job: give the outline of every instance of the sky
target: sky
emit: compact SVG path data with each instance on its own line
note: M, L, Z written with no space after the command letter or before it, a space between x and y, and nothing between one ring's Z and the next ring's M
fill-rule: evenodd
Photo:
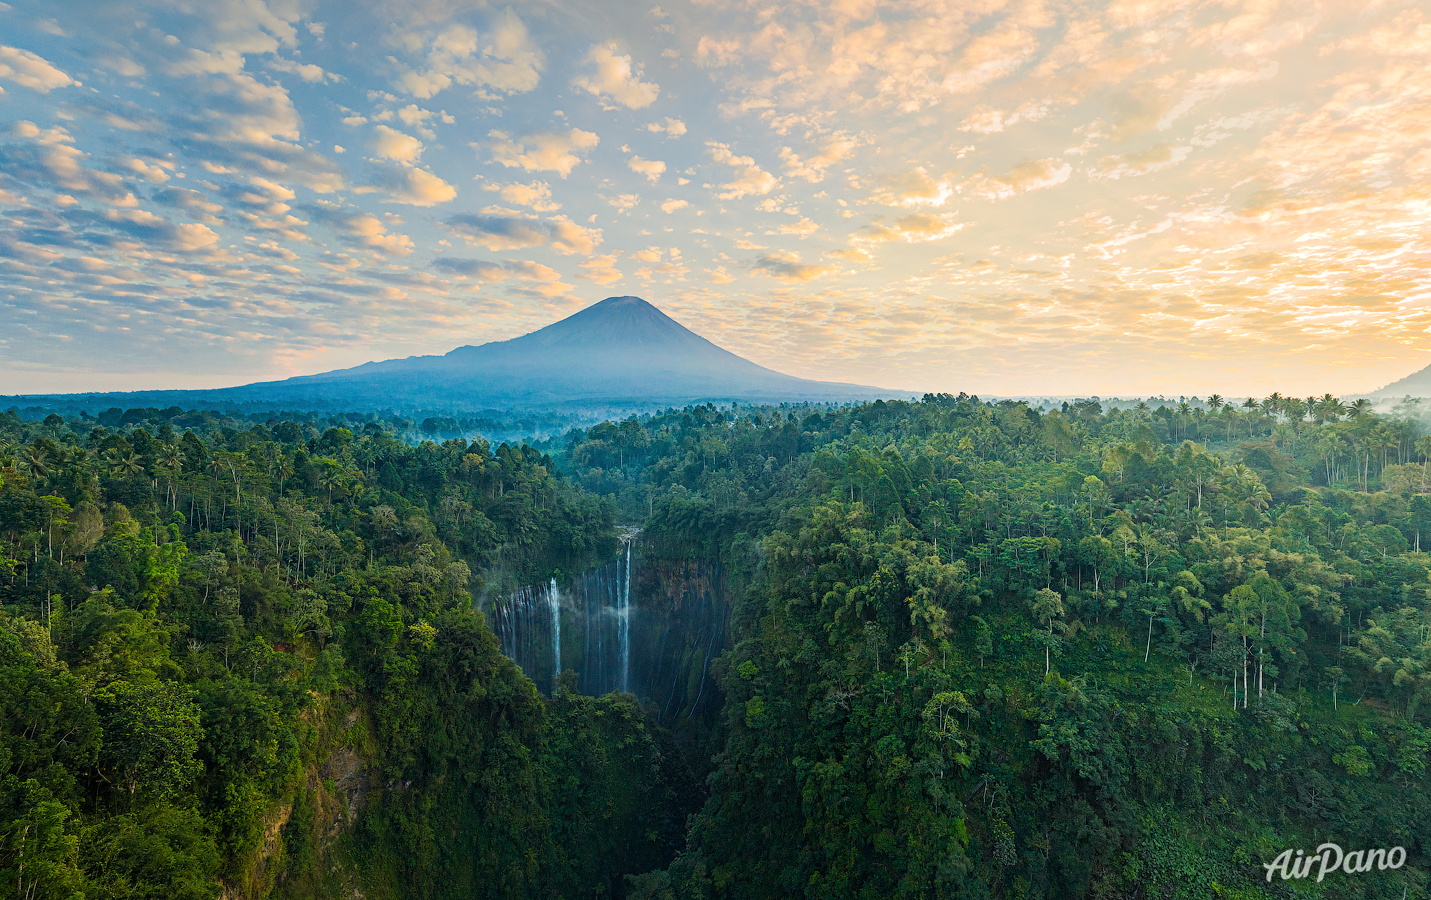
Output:
M1420 2L908 0L479 3L272 0L70 1L0 5L0 394L214 387L279 378L520 336L609 296L636 294L727 349L792 375L913 390L1008 395L1351 394L1373 390L1431 363L1431 14Z

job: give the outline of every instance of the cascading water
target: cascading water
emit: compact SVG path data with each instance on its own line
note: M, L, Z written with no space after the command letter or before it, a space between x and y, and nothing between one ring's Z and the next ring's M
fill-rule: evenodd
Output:
M643 562L633 533L626 533L620 554L604 565L587 570L560 587L555 579L521 588L495 603L491 620L503 651L546 693L554 693L563 671L572 670L578 692L594 697L615 691L629 692L658 706L664 719L674 723L708 715L721 703L711 666L724 648L729 603L724 596L721 564L696 560Z
M618 611L618 629L621 663L621 690L627 693L630 689L630 595L632 540L628 539L626 543L625 570L621 588L621 595Z
M554 577L550 580L547 595L551 623L553 667L552 693L555 693L561 671L561 640L560 601L557 582Z
M555 578L540 587L526 586L520 588L494 609L493 625L503 652L535 680L548 673L552 674L548 690L554 692L561 669L561 624L560 617L561 595Z

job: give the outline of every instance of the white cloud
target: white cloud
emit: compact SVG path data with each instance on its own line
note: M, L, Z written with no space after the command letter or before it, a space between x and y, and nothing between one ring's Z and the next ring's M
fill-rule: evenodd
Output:
M940 207L955 191L948 176L937 179L931 176L924 167L917 167L911 171L894 175L881 176L877 181L877 186L864 201L908 208L923 206Z
M1070 165L1057 158L1052 158L1022 163L1016 166L1006 175L994 176L979 175L969 180L964 186L976 194L992 200L1003 199L1031 191L1058 185L1067 181L1072 170Z
M765 235L789 235L805 237L819 230L819 225L808 218L801 218L798 222L790 223L785 223L772 230L766 230Z
M602 197L608 204L620 210L629 210L639 205L640 199L638 194L620 194L614 197Z
M742 41L735 38L719 39L708 36L701 36L697 46L697 60L702 66L711 67L717 67L729 65L739 60L742 49Z
M807 282L831 271L831 267L802 263L800 254L792 251L774 251L767 254L762 254L752 265L753 270L758 273L789 282Z
M578 264L582 271L576 277L602 285L606 285L618 281L623 277L623 273L615 268L616 258L612 255L605 255L590 258Z
M488 136L494 161L508 168L519 167L527 171L555 171L564 179L581 160L578 154L596 147L600 140L597 134L574 128L564 133L541 132L525 135L515 141L502 131L491 131Z
M187 251L198 250L215 244L218 240L218 235L208 227L201 224L192 223L178 225L175 230L175 237L173 242L176 249Z
M653 133L664 133L671 137L675 137L683 135L687 133L687 127L683 121L667 117L663 122L657 123L655 122L647 124L646 129Z
M414 162L420 157L424 147L422 142L413 137L384 125L378 125L375 129L373 144L374 151L381 157L406 162Z
M296 75L305 82L315 84L327 81L339 81L339 77L328 72L316 65L310 64L302 64L295 61L282 58L274 58L267 61L268 68Z
M659 160L648 160L634 155L628 162L628 168L632 171L645 176L653 184L657 183L661 175L666 169L666 163Z
M544 62L543 54L533 43L524 23L509 8L487 36L463 24L453 24L437 34L426 37L411 32L396 35L392 41L411 54L426 49L425 66L418 68L405 67L393 60L400 70L394 82L396 87L418 98L430 98L454 84L512 92L525 92L534 89L539 81Z
M854 239L863 242L887 242L896 241L910 243L926 242L947 237L966 227L968 223L958 222L951 216L943 216L930 213L918 212L886 223L883 216L877 216L873 222L862 230Z
M445 222L447 227L470 243L482 246L491 251L496 252L550 244L553 250L564 255L591 255L602 239L602 230L579 226L563 216L554 217L543 223L534 216L510 210L490 208L479 214L460 214L449 217Z
M358 192L364 193L374 190L381 190L385 192L389 201L414 206L428 207L453 200L457 192L455 187L428 171L411 165L400 165L387 170L374 181L374 186Z
M818 152L812 156L802 159L789 147L782 147L779 154L787 174L815 183L823 180L826 170L849 157L857 145L855 141L845 136L835 135L823 141Z
M173 169L173 164L164 165L151 163L135 158L129 158L122 161L125 166L153 184L162 184L170 180L170 176L166 168Z
M1169 168L1178 164L1190 155L1192 147L1184 145L1159 144L1142 151L1102 157L1097 161L1089 175L1093 181L1112 180L1143 175Z
M559 216L548 219L552 249L563 255L591 255L602 239L601 229L586 228L572 222L564 216Z
M760 168L751 157L735 156L726 144L707 142L710 154L714 162L732 167L735 171L735 176L732 181L722 184L717 195L720 199L738 199L746 196L767 194L775 188L779 182L774 176Z
M434 114L430 111L421 108L414 104L409 105L397 111L396 115L403 123L410 127L418 126L426 120L432 118Z
M503 200L521 206L526 206L540 212L547 211L554 211L561 208L561 204L551 201L552 193L548 182L534 182L530 184L515 183L506 185L486 184L483 189L490 192L497 192Z
M586 62L595 66L595 73L578 75L572 82L573 86L603 98L609 97L615 102L632 109L644 108L654 103L660 92L660 85L640 81L641 69L638 65L634 70L631 56L616 55L614 45L600 44L591 47L586 56Z
M545 244L548 238L548 232L535 217L521 216L459 214L448 218L445 223L449 228L470 243L482 246L493 252L518 249Z
M681 199L669 199L659 205L662 211L669 214L677 210L685 208L689 206L688 201Z
M58 88L79 84L74 79L39 56L29 51L7 46L0 46L0 78L4 78L41 93L47 93Z

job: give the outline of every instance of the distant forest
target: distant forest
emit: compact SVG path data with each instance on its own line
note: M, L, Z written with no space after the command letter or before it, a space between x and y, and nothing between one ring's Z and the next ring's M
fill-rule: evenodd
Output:
M525 443L471 439L494 423L294 414L255 421L211 411L117 409L93 416L0 419L0 897L44 898L586 898L1093 898L1430 897L1431 551L1431 443L1412 403L1386 414L1332 397L1031 405L942 394L852 406L695 406L628 418ZM569 676L547 697L500 651L485 614L520 586L573 577L619 553L618 526L635 526L651 559L719 561L731 614L726 646L711 668L723 699L706 721L677 723L630 694L583 697ZM1326 840L1352 851L1405 847L1405 865L1285 880L1263 868L1288 848L1312 854Z

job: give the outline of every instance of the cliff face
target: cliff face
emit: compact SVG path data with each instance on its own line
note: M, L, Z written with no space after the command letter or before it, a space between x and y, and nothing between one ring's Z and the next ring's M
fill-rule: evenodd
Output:
M354 898L364 896L359 886L360 865L353 864L347 840L368 804L383 791L375 781L370 717L350 697L330 696L319 699L299 718L306 737L302 766L290 782L284 798L266 812L262 838L236 879L223 885L221 900L255 900L266 897Z
M629 541L618 558L560 584L556 579L520 590L494 604L490 618L503 650L548 695L564 677L580 692L595 697L615 690L633 693L644 703L655 704L662 721L670 725L701 718L721 708L711 666L724 648L731 604L720 561L648 559L641 541Z
M633 691L660 707L662 720L673 723L702 718L721 709L720 697L711 666L724 649L730 606L722 566L717 560L659 562L638 570L639 598L632 621L633 659Z

